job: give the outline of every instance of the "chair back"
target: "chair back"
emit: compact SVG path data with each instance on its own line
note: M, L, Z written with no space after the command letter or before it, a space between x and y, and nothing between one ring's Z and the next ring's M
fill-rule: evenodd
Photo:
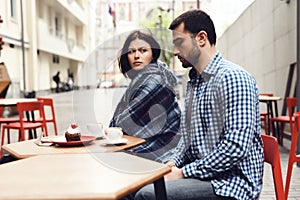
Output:
M296 152L298 140L298 137L300 129L300 112L295 112L294 115L294 124L291 137L292 137L291 142L290 151L290 155L296 156L297 153Z
M52 98L38 97L37 100L39 101L43 101L44 103L44 107L45 117L46 123L48 122L52 122L54 126L54 129L55 135L58 135L58 133L56 121L56 117L55 112L53 99ZM51 113L51 117L50 115L48 119L48 115L46 113L45 108L46 107L50 108Z
M32 101L28 102L18 102L17 105L17 109L19 114L19 118L24 120L20 120L20 126L23 130L23 123L27 121L28 122L35 122L36 115L35 117L34 112L37 111L38 111L40 116L39 116L42 120L43 128L46 133L48 133L47 132L44 109L43 105L43 101Z
M298 137L300 129L300 112L295 112L293 118L294 116L294 124L291 135L291 142L289 156L288 167L286 177L285 192L286 190L286 199L288 198L288 194L290 186L291 177L293 168L293 163L298 162L300 162L300 154L297 154L297 149Z
M293 97L288 97L287 96L286 101L288 112L289 118L290 120L290 124L291 130L292 132L293 122L293 116L295 108L297 105L297 99Z
M38 101L42 100L44 103L44 107L49 106L51 110L51 115L52 115L50 120L52 121L55 120L56 122L55 115L54 106L53 99L51 98L38 97L37 99ZM46 121L47 121L47 117L45 112Z
M273 180L275 189L276 197L277 200L281 200L285 199L285 195L284 191L282 175L281 167L279 150L278 147L278 143L276 138L272 136L261 134L262 138L264 147L264 156L265 162L269 163L272 167Z

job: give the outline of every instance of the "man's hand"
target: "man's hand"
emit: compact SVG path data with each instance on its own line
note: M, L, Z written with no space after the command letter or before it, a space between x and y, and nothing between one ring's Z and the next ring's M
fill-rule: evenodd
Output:
M180 168L178 168L174 166L172 167L172 171L166 175L164 177L165 181L169 181L173 180L180 179L184 178L183 174L183 170Z
M174 161L171 160L166 163L169 167L176 167L176 165Z

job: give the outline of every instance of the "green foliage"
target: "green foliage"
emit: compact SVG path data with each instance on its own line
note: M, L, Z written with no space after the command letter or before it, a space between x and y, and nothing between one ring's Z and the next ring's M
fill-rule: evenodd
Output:
M169 66L172 58L173 57L172 50L171 32L168 28L170 23L171 23L172 17L172 10L171 12L163 11L158 8L157 8L150 10L147 15L145 20L143 20L139 21L140 26L146 27L152 34L159 43L161 47L161 55L160 59L164 62Z

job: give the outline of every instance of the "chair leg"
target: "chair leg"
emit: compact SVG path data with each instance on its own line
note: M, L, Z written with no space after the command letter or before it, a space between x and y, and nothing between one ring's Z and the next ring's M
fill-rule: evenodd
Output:
M28 140L32 139L30 135L30 131L31 131L33 130L28 130L28 138L27 136ZM25 134L25 130L24 133ZM23 136L25 137L25 135Z
M287 199L289 191L290 184L291 178L293 167L294 162L289 160L288 165L286 177L285 192L286 199Z
M270 130L272 134L272 136L276 137L277 138L275 133L274 132L275 127L274 126L274 121L272 120L270 120L270 124L269 124L270 126Z
M285 123L282 122L280 125L280 134L279 132L280 138L280 144L283 145L283 137L284 129L285 125L284 127Z
M21 141L25 141L25 130L23 129L18 130L20 131L21 139Z
M2 135L1 144L1 148L4 144L5 132L5 128L3 126L2 128Z
M270 129L272 133L272 136L276 137L278 139L278 143L282 145L283 143L283 136L284 124L286 123L281 122L277 122L272 120L270 120ZM279 123L280 129L280 131L277 130L278 128L278 123ZM277 129L275 127L275 122L277 125Z
M22 138L21 135L21 131L19 129L18 133L19 137L18 135L18 140L19 142L23 140L20 139Z
M57 137L58 133L56 122L54 122L53 121L55 134Z
M265 134L269 135L268 131L267 120L265 117L263 121L264 124Z
M10 129L7 129L7 140L8 142L6 143L10 144Z
M47 133L45 131L43 127L41 127L41 133L40 134L42 134L42 137L47 137ZM37 137L39 137L39 134L38 132Z
M44 136L48 136L48 131L47 124L46 122L45 129L42 128L42 130L44 133L43 137Z

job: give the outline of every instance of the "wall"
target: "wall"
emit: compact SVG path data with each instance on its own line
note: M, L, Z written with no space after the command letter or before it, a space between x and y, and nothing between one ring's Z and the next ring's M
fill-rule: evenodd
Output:
M218 48L224 57L242 66L254 76L257 81L261 93L274 93L274 95L284 97L285 94L290 64L295 63L296 59L296 0L291 0L288 5L286 1L276 0L255 0L241 15L224 33L219 39L217 43ZM283 101L279 101L279 113L281 110ZM294 73L294 84L296 77L296 70Z

